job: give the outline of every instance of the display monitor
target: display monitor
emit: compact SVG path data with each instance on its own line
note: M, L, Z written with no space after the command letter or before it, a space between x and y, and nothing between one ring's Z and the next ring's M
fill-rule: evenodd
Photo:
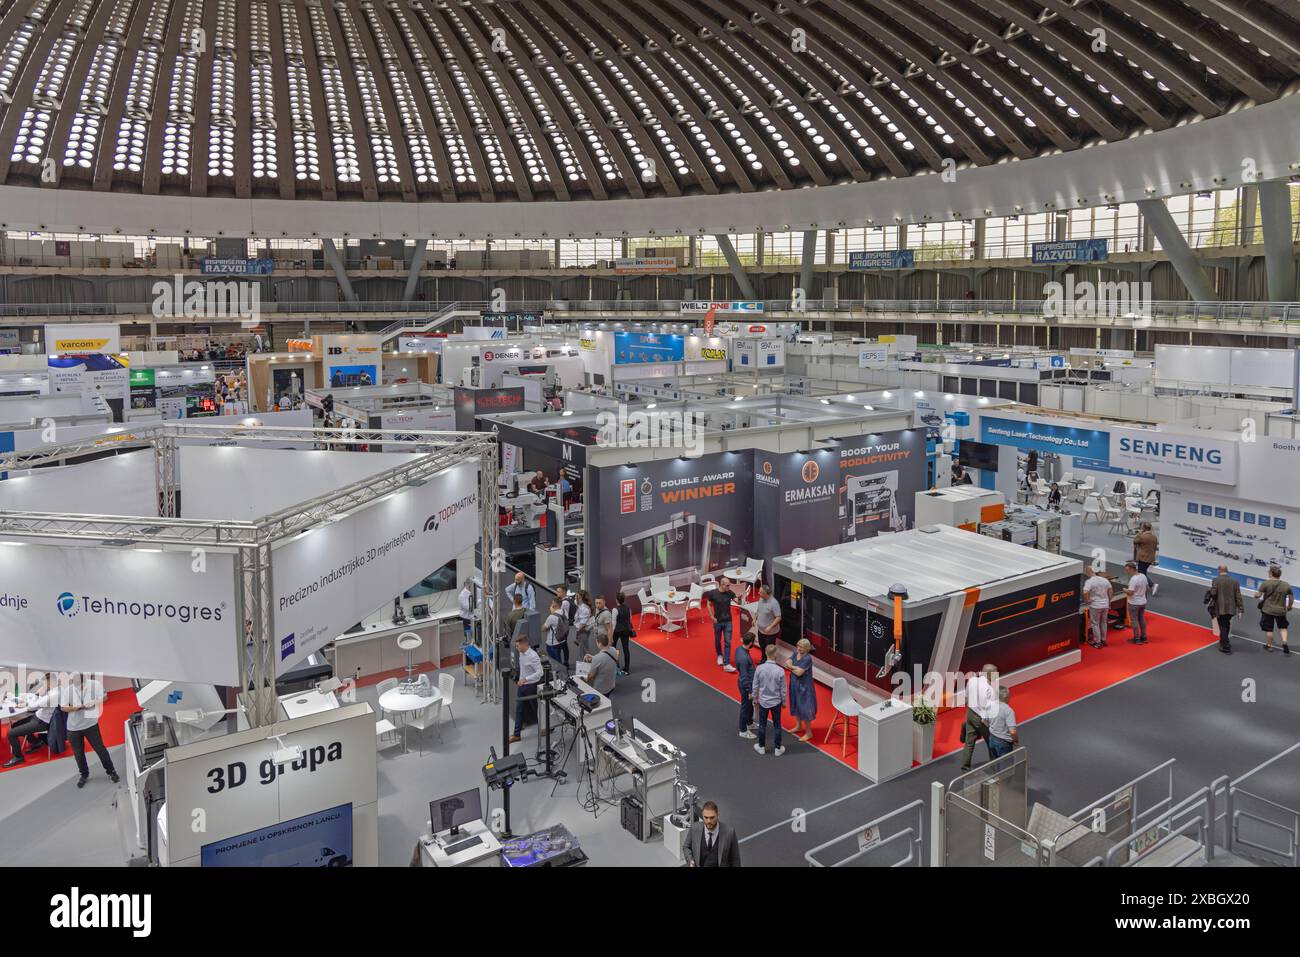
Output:
M958 460L963 467L972 469L994 471L998 470L998 446L989 444L962 439L958 444Z
M200 854L200 864L204 867L352 867L353 839L353 806L346 804L203 845Z
M480 791L476 788L431 801L430 806L430 826L436 834L449 830L452 835L458 834L461 826L482 819Z

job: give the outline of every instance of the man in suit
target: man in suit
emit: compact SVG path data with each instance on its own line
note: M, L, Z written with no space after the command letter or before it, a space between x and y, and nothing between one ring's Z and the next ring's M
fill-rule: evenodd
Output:
M1230 633L1233 617L1243 613L1244 609L1239 583L1229 575L1226 565L1218 565L1218 576L1213 581L1210 588L1213 598L1212 608L1218 625L1219 637L1219 650L1226 654L1231 654Z
M712 800L702 805L701 820L692 824L683 847L683 855L688 867L741 867L738 842L733 828L721 822L717 806Z

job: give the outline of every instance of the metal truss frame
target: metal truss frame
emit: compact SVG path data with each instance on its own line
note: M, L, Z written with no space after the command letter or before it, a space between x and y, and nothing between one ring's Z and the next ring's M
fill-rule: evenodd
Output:
M0 511L0 539L42 540L93 546L187 547L198 555L208 548L235 553L239 622L249 622L250 632L238 626L234 644L242 678L241 693L249 723L257 727L277 721L275 686L276 643L273 624L272 551L277 544L304 531L348 515L383 498L420 484L447 468L472 460L479 465L480 539L484 584L481 639L486 661L492 661L492 639L501 632L498 596L499 537L495 507L483 507L496 501L498 445L495 433L423 432L352 429L261 427L242 424L169 422L27 450L0 453L0 472L22 471L40 466L83 461L110 451L126 452L152 450L159 516L96 515L67 512ZM237 442L245 446L347 449L378 444L389 450L419 452L392 468L251 521L192 520L176 516L176 466L179 447L184 444L224 444ZM490 700L499 700L501 678L494 667L487 668L483 687Z

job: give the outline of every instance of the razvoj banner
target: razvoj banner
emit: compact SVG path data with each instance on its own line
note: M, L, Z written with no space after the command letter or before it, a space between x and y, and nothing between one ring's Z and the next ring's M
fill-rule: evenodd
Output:
M850 252L848 266L850 270L892 269L903 268L912 268L914 264L914 250L910 249L900 250L858 251Z
M73 547L8 543L0 551L0 660L39 669L85 672L220 685L239 684L237 636L242 632L236 607L234 556L209 550L200 562L188 551L146 551L127 548Z
M704 573L733 565L750 554L753 522L752 454L748 451L663 460L594 469L595 475L585 490L590 555L602 557L600 562L592 564L590 585L594 594L604 595L611 604L619 592L634 596L639 588L649 589L651 576L667 576L674 586L685 588Z
M1216 576L1218 565L1223 564L1245 587L1255 589L1268 575L1269 567L1275 565L1282 569L1282 577L1294 584L1300 580L1300 512L1279 506L1263 505L1228 498L1162 482L1159 565L1161 569L1211 579Z
M1110 430L1109 463L1115 467L1226 485L1237 485L1237 459L1238 441L1232 439L1156 430L1112 426Z
M212 258L202 258L201 263L201 275L272 275L274 271L274 260L267 258L250 259Z
M1102 262L1108 260L1108 240L1104 238L1098 239L1084 239L1032 243L1032 263L1039 264Z
M685 314L695 313L704 314L712 311L716 314L762 314L765 309L765 304L761 301L681 301L680 306L680 313Z
M478 465L476 461L454 466L391 498L381 500L339 520L312 529L275 548L272 553L273 619L278 648L276 674L281 674L367 616L473 546L479 537L478 504Z
M49 355L101 353L111 353L115 354L120 352L120 326L114 323L99 324L47 324L44 328L45 352Z

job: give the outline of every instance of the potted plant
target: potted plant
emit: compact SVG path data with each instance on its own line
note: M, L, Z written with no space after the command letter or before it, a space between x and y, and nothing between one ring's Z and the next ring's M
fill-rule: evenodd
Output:
M937 709L928 705L919 699L913 704L912 711L913 724L912 729L913 761L922 764L932 760L937 714Z

